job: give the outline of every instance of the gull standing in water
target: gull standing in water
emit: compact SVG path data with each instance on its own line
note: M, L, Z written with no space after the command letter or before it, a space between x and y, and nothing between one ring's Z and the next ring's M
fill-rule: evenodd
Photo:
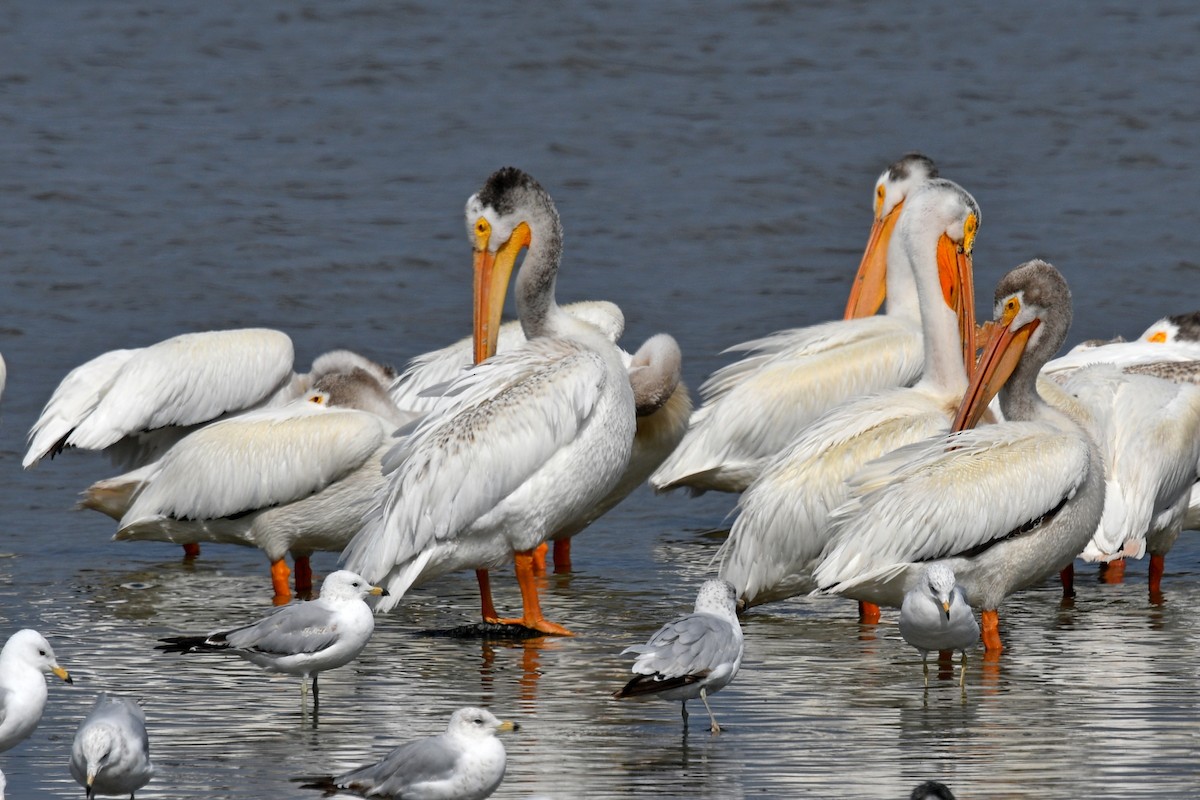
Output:
M1098 447L1079 423L1041 398L1036 386L1038 371L1064 342L1071 317L1070 292L1061 274L1046 262L1033 260L1009 272L997 285L993 328L952 428L956 432L902 448L864 466L851 481L851 498L831 514L832 537L814 577L820 589L883 605L899 606L929 562L943 562L952 569L971 603L981 609L986 656L996 658L1001 650L997 608L1007 595L1035 584L1070 564L1094 533L1104 505L1104 471ZM971 430L998 389L1005 422Z
M792 442L805 427L820 414L856 396L914 383L922 373L923 349L916 287L908 270L888 270L889 242L908 196L938 173L931 160L914 153L891 165L876 181L874 201L875 221L843 320L783 331L729 349L751 353L746 358L718 370L701 387L703 405L693 413L685 439L649 479L657 492L684 486L697 493L709 490L741 492L758 476L768 460ZM885 315L872 316L886 296Z
M318 673L345 665L359 656L374 631L374 614L364 599L369 595L388 595L385 589L372 585L358 574L341 569L325 577L319 599L282 606L260 621L242 627L201 636L168 637L156 648L167 652L226 651L233 653L269 671L301 677L302 708L311 676L314 710L319 706Z
M496 733L519 730L519 724L509 721L501 721L484 708L466 707L453 712L445 732L406 743L396 748L377 764L357 769L333 778L331 782L314 784L312 788L350 789L368 797L423 798L429 800L482 800L492 795L502 782L506 768L506 751Z
M865 463L899 447L948 431L968 382L967 373L974 365L975 331L972 253L981 215L975 200L954 182L936 178L912 193L890 243L888 275L908 273L917 286L925 354L921 379L911 388L896 388L858 398L826 412L802 431L791 445L772 458L740 499L738 516L720 552L720 576L734 584L743 603L753 605L808 593L816 587L811 575L829 538L828 516L848 495L847 480ZM878 622L879 608L865 605L861 610L864 622Z
M555 300L555 282L562 250L562 228L552 199L533 178L515 168L496 171L467 203L466 221L475 252L475 358L481 363L446 387L447 408L425 418L383 458L388 484L342 558L345 565L386 586L392 596L379 607L387 611L413 585L459 569L475 568L479 579L484 621L498 622L486 570L514 560L523 602L523 617L512 621L542 633L567 635L571 632L543 617L534 572L534 550L561 528L584 515L613 490L629 463L636 423L633 392L621 354L600 330L561 311ZM520 252L529 249L516 277L518 314L528 342L521 348L494 356L507 283Z
M72 777L85 789L88 800L95 795L128 795L132 800L136 790L146 785L152 778L155 769L149 758L149 740L145 725L145 715L141 708L131 700L101 693L90 712L77 729L72 745L69 767Z
M637 657L632 667L635 677L613 695L616 699L656 697L668 701L681 700L683 722L686 730L688 716L686 701L699 696L709 714L712 734L719 734L721 729L706 698L728 685L737 674L744 654L743 634L736 613L736 590L726 580L714 579L703 583L697 596L693 613L678 618L662 626L645 644L627 647L621 654L636 653Z
M980 630L961 587L957 585L953 571L945 563L934 563L926 567L916 585L906 593L901 606L899 628L901 635L907 643L918 649L922 656L925 686L928 687L928 655L929 651L958 650L962 652L960 687L965 688L965 674L968 649L979 640Z
M31 629L23 629L11 635L0 652L0 752L10 749L30 735L41 720L48 693L44 673L51 673L69 684L74 682L68 672L59 666L53 649L41 634Z

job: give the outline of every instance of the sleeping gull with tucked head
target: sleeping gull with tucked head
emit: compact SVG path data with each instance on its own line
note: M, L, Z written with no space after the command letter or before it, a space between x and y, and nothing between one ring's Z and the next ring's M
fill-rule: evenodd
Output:
M264 618L249 625L204 636L167 637L157 648L169 652L187 653L197 650L223 650L232 652L267 670L301 677L302 707L310 675L315 709L319 703L317 679L320 672L345 665L358 656L373 633L374 625L373 611L365 602L366 595L387 595L386 590L372 585L358 574L343 569L329 574L323 582L320 597L316 600L282 606Z
M688 717L686 701L700 696L710 717L712 734L718 734L721 730L708 704L707 695L728 686L737 673L744 653L743 636L736 614L736 591L730 582L713 578L701 585L693 613L678 618L664 625L643 645L630 646L621 652L639 654L632 667L635 677L613 696L618 699L656 697L670 701L681 700L685 731Z

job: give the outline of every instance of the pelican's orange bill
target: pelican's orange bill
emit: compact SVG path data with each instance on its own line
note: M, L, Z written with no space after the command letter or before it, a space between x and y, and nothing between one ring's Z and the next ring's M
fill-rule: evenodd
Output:
M1018 364L1030 336L1040 323L1037 318L1013 331L1011 324L1019 309L1019 304L1006 309L1002 318L994 324L954 420L952 431L958 431L973 427L979 420L993 398L1008 379Z
M510 277L520 251L529 245L531 238L529 226L523 222L517 226L507 241L493 253L488 248L490 228L482 217L476 225L476 246L474 258L474 312L473 339L475 364L495 354L497 346L500 322Z
M878 312L886 297L887 254L891 236L899 217L903 202L897 204L887 216L873 223L864 254L854 280L844 315L844 320L871 316Z

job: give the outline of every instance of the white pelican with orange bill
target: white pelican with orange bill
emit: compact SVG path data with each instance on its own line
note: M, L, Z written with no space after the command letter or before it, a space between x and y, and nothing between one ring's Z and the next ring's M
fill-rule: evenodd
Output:
M555 302L555 283L562 247L561 225L552 199L533 178L515 168L496 171L466 205L466 219L475 254L475 358L481 363L446 387L447 407L426 417L383 458L388 479L378 503L341 556L347 566L390 591L380 609L392 607L412 585L467 567L477 569L485 622L515 622L547 634L571 633L543 617L534 575L533 550L566 524L586 514L613 489L629 462L635 428L634 394L620 353L601 331L564 313ZM515 559L524 607L520 620L500 620L492 603L486 571ZM521 250L529 250L516 276L517 306L527 345L493 357L508 280Z
M975 328L972 253L981 215L975 200L957 184L936 178L914 192L890 242L889 270L912 272L920 301L925 353L923 376L914 387L893 389L858 398L826 412L803 431L793 443L772 460L740 499L740 513L721 552L720 576L737 587L741 603L754 605L807 593L816 588L811 574L828 540L828 515L849 496L846 482L864 464L899 447L948 431L968 383L968 373L974 368ZM863 621L878 622L878 608L863 608Z
M914 383L921 375L923 351L917 293L911 275L905 270L887 270L888 245L908 195L938 174L931 160L916 153L899 160L881 174L875 186L875 221L843 320L783 331L728 349L750 355L715 372L702 386L703 406L693 413L689 430L681 444L650 479L657 492L685 486L697 493L709 490L740 492L746 489L770 459L786 448L815 417L853 397ZM885 314L871 317L885 301Z
M997 608L1007 595L1035 584L1069 565L1091 537L1104 509L1104 472L1099 450L1086 431L1068 415L1045 402L1036 389L1038 371L1064 342L1071 317L1070 292L1061 274L1047 262L1031 260L1007 274L996 287L995 324L955 420L952 433L899 449L867 465L851 480L852 498L831 514L832 539L813 576L821 590L898 608L929 562L944 562L952 569L972 606L982 609L985 657L995 659L1002 649ZM971 430L997 390L1006 422Z

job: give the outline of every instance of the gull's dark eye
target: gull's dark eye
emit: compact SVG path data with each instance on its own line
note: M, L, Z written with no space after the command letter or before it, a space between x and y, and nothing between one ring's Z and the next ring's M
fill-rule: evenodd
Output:
M480 725L484 724L483 723L483 719L478 717L474 719L475 724Z
M47 655L45 650L41 650L40 648L39 653L39 655L44 657L45 656Z
M360 585L360 583L356 581L357 582L353 582L352 585L354 587L359 587Z

